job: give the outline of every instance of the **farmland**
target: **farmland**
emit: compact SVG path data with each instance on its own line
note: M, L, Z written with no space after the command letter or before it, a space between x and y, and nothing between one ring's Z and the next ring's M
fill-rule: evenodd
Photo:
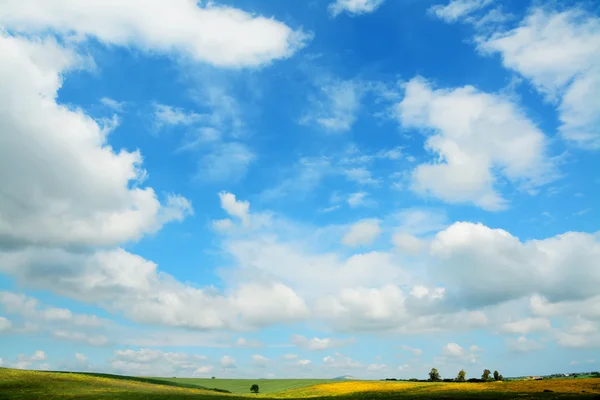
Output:
M248 394L250 386L255 383L259 384L261 394L269 394L327 383L336 381L320 379L267 379L259 380L237 379L212 379L190 378L154 378L163 381L180 384L187 384L209 388L225 389L235 394Z
M186 379L153 379L110 376L101 376L90 374L43 372L6 369L0 369L0 399L124 399L192 399L207 400L246 399L254 397L269 399L299 399L303 398L337 400L382 399L474 399L478 398L499 399L549 399L600 398L600 378L586 378L574 380L558 380L498 382L478 384L461 383L397 382L373 381L344 381L302 380L284 379L280 380ZM248 393L251 383L258 383L262 392L257 395ZM210 391L207 387L231 390L232 394Z

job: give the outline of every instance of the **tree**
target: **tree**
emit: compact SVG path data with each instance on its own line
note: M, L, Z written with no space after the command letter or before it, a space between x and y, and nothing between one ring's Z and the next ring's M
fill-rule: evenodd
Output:
M257 384L253 384L250 389L250 391L256 394L259 392L259 386Z
M500 375L496 369L493 374L494 378L496 381L501 380L499 379Z
M503 377L501 374L499 375L497 380L499 381L503 381Z
M482 376L482 379L486 381L489 379L491 372L489 369L484 369Z
M456 381L460 382L464 382L466 379L466 372L463 370L461 370L458 374L456 380Z
M216 379L213 375L211 379Z
M439 381L440 379L440 375L437 369L436 368L432 368L429 374L429 380L434 381Z

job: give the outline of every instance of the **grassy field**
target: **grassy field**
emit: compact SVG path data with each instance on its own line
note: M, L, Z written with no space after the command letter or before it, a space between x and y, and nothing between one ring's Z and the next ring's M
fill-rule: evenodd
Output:
M192 385L208 388L215 388L228 390L235 394L248 394L250 386L255 383L259 385L261 394L269 394L291 390L311 386L328 383L337 381L318 379L260 379L256 380L238 379L213 379L191 378L151 378L158 380L172 383Z
M256 383L272 392L254 395L247 392L243 394L226 394L198 388L189 387L195 384L216 387L236 389L237 385L234 380L201 380L171 379L163 382L153 379L106 376L99 376L91 374L61 373L16 370L0 368L0 399L19 399L23 400L36 399L82 399L86 400L107 399L123 400L127 399L170 400L196 399L201 400L247 400L252 397L266 399L362 400L373 399L379 400L404 399L502 399L574 399L581 398L600 399L600 378L569 380L559 379L555 380L482 383L441 383L373 381L346 381L312 384L321 381L299 380L281 380L288 383L279 383L280 387L288 389L278 392L274 390L279 380L239 380L239 387L246 386L248 390L251 383ZM289 389L290 385L311 385Z

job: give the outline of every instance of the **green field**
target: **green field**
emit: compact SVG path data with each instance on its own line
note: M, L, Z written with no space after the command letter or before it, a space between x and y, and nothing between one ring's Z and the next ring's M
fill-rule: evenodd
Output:
M600 399L600 379L592 379L501 382L476 384L460 383L360 381L338 381L327 383L321 380L246 380L170 379L165 380L94 374L64 373L16 370L0 368L0 399L28 400L33 399L56 400L61 399L106 400L182 400L187 399L210 400L247 400L251 398L274 399L353 400L375 399L380 400L405 399L429 400L436 399L506 399L532 400L537 399ZM196 385L233 389L244 394L228 394L192 387ZM249 394L249 386L256 382L261 388L261 395Z
M262 394L276 393L279 392L336 381L321 379L231 379L179 378L151 378L153 379L168 382L210 388L224 389L236 394L246 394L250 393L249 389L251 385L255 383L259 385L261 395Z

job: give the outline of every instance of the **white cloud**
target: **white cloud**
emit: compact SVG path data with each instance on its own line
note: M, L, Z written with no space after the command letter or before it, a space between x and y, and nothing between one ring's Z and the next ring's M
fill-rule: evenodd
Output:
M5 291L0 291L0 304L7 313L16 314L26 318L30 322L51 324L55 323L62 324L69 326L96 328L106 325L108 321L95 315L81 314L74 314L68 309L52 307L42 307L37 299L21 294Z
M79 361L85 363L88 361L88 357L85 355L81 353L77 353L76 351L75 356L75 358Z
M490 5L494 0L452 0L446 5L438 5L432 6L428 11L448 23L453 23L469 15L474 12Z
M187 112L181 108L180 108L158 103L154 105L154 112L155 126L158 130L164 126L172 126L181 125L185 126L190 125L206 120L207 117L203 115L191 112Z
M241 337L236 340L236 346L246 348L252 348L263 347L264 343L258 340L249 340L242 337Z
M454 224L437 234L431 245L431 255L436 259L430 271L435 277L436 281L443 281L451 297L470 307L477 307L538 294L555 301L580 300L597 296L600 277L595 268L596 261L600 255L600 245L597 235L571 232L545 239L522 242L516 237L501 229L492 229L480 224L462 222ZM577 264L578 268L574 270L571 266Z
M573 365L590 364L596 364L596 361L593 359L588 359L586 360L581 361L577 361L575 360L570 362L569 365Z
M600 322L587 320L580 317L573 317L566 321L570 324L563 329L555 333L555 339L558 344L563 347L588 349L593 348L600 348Z
M225 192L220 192L219 195L220 200L222 209L226 211L231 217L236 217L242 221L245 226L249 225L250 221L250 216L249 209L250 205L248 201L237 200L235 195L231 193Z
M522 334L526 334L538 331L548 331L552 328L549 320L545 318L525 318L527 319L520 320L504 323L501 327L501 331L505 333Z
M0 316L0 333L7 332L9 332L12 328L12 322L8 319L4 317Z
M404 350L411 352L414 356L419 357L423 354L423 350L422 349L410 347L411 346L401 345L403 346L399 346Z
M304 360L299 360L298 359L297 364L303 366L307 366L311 364L312 364L312 362L311 360L303 359Z
M245 282L222 293L211 287L201 289L178 281L166 273L157 271L157 265L136 255L118 249L89 254L83 253L70 253L63 250L28 250L0 253L0 263L2 270L31 287L49 289L58 294L81 301L94 303L121 313L136 322L201 329L215 329L224 328L243 329L268 325L277 320L289 321L307 318L308 310L303 300L289 287L279 283L267 282Z
M326 367L338 369L342 370L359 368L363 365L359 362L354 360L347 356L337 353L333 356L327 356L323 358L323 362Z
M226 355L221 358L220 363L223 368L228 369L236 368L236 361L233 357Z
M1 34L0 39L0 52L9 58L0 68L0 97L4 103L0 129L3 133L3 144L0 149L0 172L0 195L4 200L0 209L0 247L31 244L55 246L99 245L104 246L138 239L145 233L155 232L169 221L180 220L192 213L191 203L182 197L170 194L162 205L152 188L140 186L147 174L141 167L142 158L139 152L115 151L107 143L107 131L80 109L71 109L56 103L57 93L62 84L61 74L83 65L80 57L49 39L33 41ZM18 3L14 13L19 12L22 3Z
M206 357L198 355L178 352L165 352L161 350L143 348L138 350L127 349L123 350L115 350L114 357L110 364L112 370L117 373L138 376L171 376L184 374L187 375L200 375L208 373L212 370L212 366L202 365L207 361Z
M298 358L299 356L295 354L285 354L284 357L284 359L289 360L293 360Z
M320 87L321 91L320 96L312 101L311 110L301 118L301 123L315 123L327 130L331 132L346 132L350 130L356 121L356 115L359 111L361 98L363 90L359 83L350 80L336 82Z
M384 364L371 364L367 367L367 371L370 372L379 372L388 370L388 366Z
M381 231L378 220L369 219L371 220L362 220L350 226L350 228L342 238L341 243L347 246L354 247L372 244L375 239L380 235Z
M213 371L213 367L211 366L200 366L194 371L194 375L203 375L211 373Z
M271 360L261 355L253 355L252 357L252 361L253 365L259 367L264 368L268 366Z
M356 167L354 168L345 169L344 172L348 180L353 181L361 185L366 185L377 186L382 182L378 179L374 179L370 171L364 167Z
M261 197L266 200L270 200L282 197L288 195L294 195L293 197L297 199L302 199L310 192L316 188L323 178L332 172L331 164L329 159L324 157L302 157L294 166L292 172L293 176L284 180L276 186L262 192Z
M600 18L576 8L560 12L538 7L533 9L517 28L504 32L498 32L488 37L480 37L478 47L484 53L500 53L504 66L519 73L530 80L534 87L550 101L556 102L561 124L559 130L563 137L577 145L592 149L600 149L600 59L596 56L600 51Z
M368 199L368 193L364 192L355 192L357 193L353 193L348 197L347 202L350 207L354 208L363 206L367 206L373 203L372 202L372 201Z
M497 190L497 177L501 176L522 188L533 189L553 179L555 173L553 164L547 155L547 139L534 123L529 120L515 103L501 95L481 92L471 86L453 89L433 89L432 84L419 76L404 84L405 97L396 107L397 115L404 127L419 129L428 134L426 149L437 156L435 161L417 166L412 173L412 189L418 193L431 195L450 203L471 203L488 210L497 210L507 207L507 202Z
M526 338L525 336L521 336L515 339L513 338L507 340L508 347L511 351L525 353L523 352L528 352L536 350L542 349L544 346L534 340Z
M578 315L582 317L596 320L600 320L600 295L595 295L581 299L567 300L561 299L554 301L550 301L546 298L537 294L530 297L530 308L533 314L544 317L561 316L567 316Z
M449 343L442 349L441 356L436 359L445 363L455 363L457 362L462 363L467 362L473 364L477 363L482 349L475 345L471 346L468 350L456 343Z
M126 104L125 102L121 102L107 97L104 97L100 99L100 103L101 103L105 106L116 112L123 112Z
M124 46L135 46L150 52L173 53L188 56L195 60L219 66L232 67L257 66L288 57L304 45L310 36L294 30L274 19L250 14L235 8L222 6L201 6L194 1L184 0L174 0L167 4L159 0L134 0L126 3L116 0L101 1L95 0L88 1L85 5L74 0L51 0L40 3L34 0L8 0L0 13L0 23L12 31L31 33L40 33L51 30L72 38L95 37L102 43Z
M393 235L392 240L393 244L401 251L407 254L411 255L415 255L419 253L423 249L424 245L424 241L412 235L405 233L399 233Z
M52 332L52 336L57 339L71 342L75 342L87 344L93 346L106 346L109 342L108 338L103 335L97 335L81 332L70 331L64 330L57 330L59 331Z
M212 182L225 181L229 182L238 180L244 177L248 169L256 159L256 155L247 145L237 142L220 143L214 147L209 154L203 156L200 162L196 178L200 180Z
M332 348L340 347L348 345L354 343L354 339L352 338L342 340L329 338L321 338L315 337L311 339L300 335L292 335L291 340L292 343L297 346L308 350L317 351L326 350Z
M328 9L331 15L335 17L344 12L348 13L350 15L358 15L365 14L373 12L383 4L384 0L336 0L328 5Z

